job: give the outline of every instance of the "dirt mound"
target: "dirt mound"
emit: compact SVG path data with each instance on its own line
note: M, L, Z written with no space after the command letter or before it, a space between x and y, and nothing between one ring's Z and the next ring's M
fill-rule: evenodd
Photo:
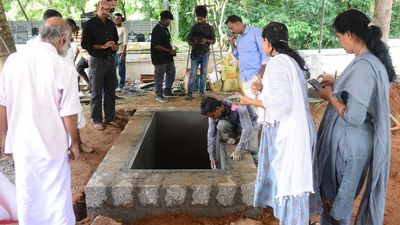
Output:
M399 118L400 116L400 83L394 83L391 88L390 91L390 110L392 114L393 115L397 118Z

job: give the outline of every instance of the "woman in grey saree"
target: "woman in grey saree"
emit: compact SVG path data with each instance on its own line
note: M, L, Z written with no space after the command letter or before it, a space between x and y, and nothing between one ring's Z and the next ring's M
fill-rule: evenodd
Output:
M337 80L326 74L321 75L324 88L319 91L320 97L329 101L319 128L317 146L318 166L320 182L320 189L324 210L320 220L320 225L335 224L350 224L354 201L366 181L363 197L354 224L370 225L379 225L383 223L386 190L389 171L390 151L389 86L395 75L388 49L380 39L382 35L379 27L370 24L370 20L362 12L355 10L348 10L337 16L333 25L340 44L347 53L356 54L354 60L350 63Z

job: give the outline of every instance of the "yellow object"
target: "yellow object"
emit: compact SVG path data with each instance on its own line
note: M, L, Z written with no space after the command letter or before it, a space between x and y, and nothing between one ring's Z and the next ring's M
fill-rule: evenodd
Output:
M222 90L225 92L233 91L237 91L240 89L239 72L239 64L237 60L230 54L229 53L223 61L222 59L223 66L221 74L223 85Z

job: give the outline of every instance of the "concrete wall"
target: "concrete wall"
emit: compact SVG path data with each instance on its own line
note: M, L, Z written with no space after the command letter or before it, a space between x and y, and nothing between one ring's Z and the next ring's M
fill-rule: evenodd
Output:
M305 59L308 66L310 67L311 77L316 77L324 71L334 74L336 70L339 76L341 73L354 57L352 54L348 54L342 49L325 49L318 53L318 50L300 50L299 52ZM154 67L151 63L150 54L143 54L139 55L135 54L129 54L127 58L127 77L134 79L140 79L140 74L154 74ZM400 74L400 39L389 40L390 51L393 63L396 68L397 74ZM187 58L187 53L180 53L175 57L176 73L176 78L183 78L184 70L186 68ZM214 65L211 57L210 56L209 68ZM216 54L217 57L220 54ZM190 60L189 62L189 68L190 66Z
M342 49L325 49L320 53L316 50L299 50L300 54L305 58L307 64L310 68L311 76L315 77L324 71L328 73L335 73L336 70L339 75L354 57L354 55L348 54ZM154 67L151 62L151 58L150 54L128 54L127 59L127 78L134 79L132 80L139 79L141 74L154 74ZM390 51L397 74L400 74L400 39L389 40ZM187 53L179 53L175 58L176 74L176 78L183 78L185 67L186 69L187 58L188 54ZM210 57L209 70L214 64L212 57ZM26 45L17 45L17 50L22 48ZM397 81L400 82L400 76ZM219 53L215 55L218 57ZM190 60L189 65L190 67Z

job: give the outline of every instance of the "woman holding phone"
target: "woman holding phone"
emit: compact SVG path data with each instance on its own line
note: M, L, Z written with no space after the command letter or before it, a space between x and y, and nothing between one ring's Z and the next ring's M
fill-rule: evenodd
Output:
M381 40L382 34L380 28L372 24L364 13L352 9L338 15L333 24L339 43L347 53L353 54L356 56L336 81L333 76L325 74L320 76L325 87L319 90L320 97L329 101L318 132L318 165L320 177L320 188L324 211L320 220L321 225L336 224L351 224L351 217L353 210L354 200L360 192L361 188L365 186L364 194L354 224L371 224L376 225L383 224L386 188L388 179L390 158L390 144L389 91L390 83L394 80L395 74L387 47Z
M255 187L254 205L264 207L269 206L273 208L275 217L279 218L281 224L299 224L303 225L309 223L309 195L315 191L313 180L318 177L313 172L314 147L316 139L316 129L309 109L305 75L306 69L304 61L297 52L291 49L288 44L288 29L284 24L277 22L271 22L263 29L262 38L263 49L267 55L271 57L267 65L262 81L255 82L252 87L259 95L259 101L237 94L240 98L240 104L249 104L259 107L265 108L265 115L262 119L262 134L260 142L258 172Z

